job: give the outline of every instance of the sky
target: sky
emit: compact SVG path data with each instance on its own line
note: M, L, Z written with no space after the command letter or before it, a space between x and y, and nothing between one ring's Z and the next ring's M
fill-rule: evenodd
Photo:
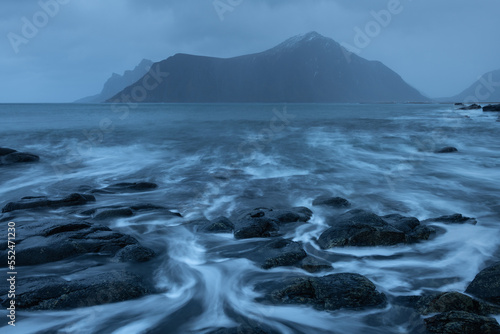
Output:
M315 31L340 43L366 59L379 60L402 76L407 82L429 97L444 97L458 94L485 73L500 68L500 30L498 26L499 0L236 0L0 0L0 103L70 102L100 92L105 81L114 73L121 73L136 66L144 58L159 62L177 53L185 53L221 57L230 57L264 51L295 35Z

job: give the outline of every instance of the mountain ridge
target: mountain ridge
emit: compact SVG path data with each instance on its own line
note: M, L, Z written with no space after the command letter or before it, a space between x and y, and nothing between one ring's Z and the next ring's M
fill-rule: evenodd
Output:
M138 102L211 103L241 102L246 103L259 102L320 103L343 102L421 102L430 100L408 84L396 73L380 62L367 60L349 52L332 39L323 36L316 32L294 36L270 49L261 52L229 58L220 58L178 53L153 65L159 71L170 74L153 89L147 91L146 95ZM125 102L122 96L131 96L134 91L142 89L144 77L106 102Z

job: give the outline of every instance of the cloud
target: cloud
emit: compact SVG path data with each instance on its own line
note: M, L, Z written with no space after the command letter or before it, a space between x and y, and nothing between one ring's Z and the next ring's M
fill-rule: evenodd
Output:
M122 72L135 66L144 58L158 61L179 52L224 57L228 57L265 50L296 34L315 30L340 42L352 44L356 28L363 29L374 19L371 12L386 9L390 0L351 1L259 0L232 0L232 9L225 12L221 20L212 0L106 0L65 0L67 4L61 4L58 13L52 17L27 44L19 44L19 53L15 53L6 35L11 32L22 35L23 17L33 21L33 15L42 10L37 1L1 0L0 10L3 14L0 20L0 64L4 79L0 84L0 102L67 102L98 92L106 79L114 72ZM500 47L497 41L496 13L500 11L500 2L492 0L473 2L462 0L437 2L400 0L404 10L390 21L359 55L366 58L380 60L403 76L409 83L431 96L456 94L483 73L500 67L499 61ZM64 0L40 0L45 3Z

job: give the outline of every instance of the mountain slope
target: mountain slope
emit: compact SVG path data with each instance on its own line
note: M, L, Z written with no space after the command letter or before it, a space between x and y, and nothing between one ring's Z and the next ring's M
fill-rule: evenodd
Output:
M114 73L112 75L106 82L103 87L101 93L91 96L75 101L75 103L100 103L104 102L112 97L144 76L150 69L153 63L153 62L149 60L144 59L133 70L129 70L125 71L123 75L121 75Z
M170 73L156 88L148 91L146 96L141 98L141 102L289 102L391 102L424 101L429 100L403 81L401 77L380 62L366 60L354 54L349 54L338 43L315 32L293 37L271 49L260 53L226 59L182 54L177 54L156 64L151 68ZM124 101L123 96L134 96L132 92L143 90L141 79L108 101Z
M487 73L482 76L474 83L470 87L466 89L461 93L455 96L448 98L438 99L440 100L450 102L463 102L467 103L488 102L500 102L500 70L496 70Z

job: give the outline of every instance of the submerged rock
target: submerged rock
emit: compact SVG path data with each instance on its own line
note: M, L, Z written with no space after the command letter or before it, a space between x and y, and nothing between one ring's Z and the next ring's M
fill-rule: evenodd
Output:
M467 106L465 106L458 109L460 110L474 110L483 108L479 105L474 103L474 104Z
M351 207L351 203L346 199L340 197L320 196L315 199L314 200L312 204L314 206L323 206L330 207L338 209Z
M257 288L261 288L268 291L265 300L275 304L296 304L309 305L319 310L335 310L344 308L353 309L358 309L368 307L377 307L386 305L386 299L385 295L377 291L375 286L372 282L362 275L350 273L340 273L319 277L306 277L286 280L283 282L270 282Z
M48 276L33 278L19 278L16 287L16 308L20 309L39 310L58 310L78 308L117 302L138 298L151 293L152 289L148 283L141 277L131 273L123 271L112 271L69 281L57 276ZM2 306L7 307L9 300L6 294L0 297ZM8 289L3 288L1 293L5 293Z
M477 274L471 283L470 283L465 292L472 295L489 302L495 303L500 305L500 262L498 262L493 265L484 269Z
M496 112L500 112L500 104L495 104L497 105L490 105L483 107L483 111L489 111Z
M104 220L118 218L125 218L133 216L138 212L145 211L159 211L173 217L182 217L182 215L178 213L170 211L166 208L149 204L137 204L139 205L125 206L112 206L100 207L87 210L80 213L81 215L90 217L96 220Z
M318 243L322 249L328 249L333 247L356 246L386 246L395 245L401 243L410 243L428 239L433 230L428 227L420 225L420 222L416 218L410 217L404 217L400 215L390 215L382 217L370 212L362 210L352 210L326 222L331 226L319 236Z
M110 194L119 193L138 192L142 192L151 191L159 187L157 184L149 182L140 182L134 183L122 182L124 183L119 183L108 186L104 188L91 190L92 193L99 193Z
M428 222L438 222L448 224L466 224L464 223L476 225L478 221L474 218L466 217L461 214L455 213L457 214L448 215L435 218L432 218L424 220L423 222L427 223Z
M39 156L33 154L20 152L17 151L9 148L0 148L0 165L7 165L19 163L25 163L36 162L40 160Z
M451 311L449 312L441 313L432 317L425 319L426 328L430 333L443 334L500 334L500 327L498 323L494 318L482 316L475 314L462 311Z
M458 152L458 149L454 147L445 147L441 149L440 149L434 152L437 153L453 153Z
M280 225L292 223L304 223L310 220L312 216L312 212L310 209L303 207L296 207L289 209L280 209L276 210L265 208L260 208L245 212L238 217L235 226L235 230L234 234L236 239L242 239L277 236Z
M82 205L86 204L90 202L95 202L96 198L92 195L73 193L66 197L61 199L49 199L46 197L23 197L20 201L16 202L11 202L4 206L2 213L10 212L18 210L41 208L55 208L71 206Z

